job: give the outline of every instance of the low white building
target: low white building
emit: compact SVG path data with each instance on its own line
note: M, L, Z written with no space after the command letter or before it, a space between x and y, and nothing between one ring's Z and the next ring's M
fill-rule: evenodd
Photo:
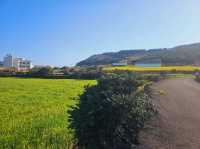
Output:
M153 58L151 59L145 59L139 60L134 63L135 66L144 67L161 67L162 65L162 60L158 58L157 59L155 58L156 59Z
M17 69L18 70L28 70L32 68L32 64L30 60L28 60L21 58L16 58L9 54L5 56L4 59L3 63L3 67L7 68L11 68L13 67Z
M121 62L117 63L112 63L112 66L127 66L129 64L126 62Z

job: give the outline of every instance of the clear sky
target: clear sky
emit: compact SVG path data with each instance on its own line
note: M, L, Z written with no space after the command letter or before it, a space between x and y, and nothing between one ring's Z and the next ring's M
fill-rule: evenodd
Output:
M191 43L200 41L200 0L0 0L0 59L7 53L31 59L35 64L46 64L62 66L65 65L73 65L79 61L88 57L94 54L105 52L116 51L124 49L158 48L171 47L181 44Z

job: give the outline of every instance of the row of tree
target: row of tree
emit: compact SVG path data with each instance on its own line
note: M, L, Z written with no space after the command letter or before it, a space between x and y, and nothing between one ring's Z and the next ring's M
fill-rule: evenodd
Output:
M4 69L0 70L0 76L8 76L27 77L32 77L49 78L60 78L85 79L95 79L100 78L103 74L103 73L99 67L64 67L60 68L56 67L52 68L53 67L36 67L28 71L17 71L17 70L13 68L9 69Z

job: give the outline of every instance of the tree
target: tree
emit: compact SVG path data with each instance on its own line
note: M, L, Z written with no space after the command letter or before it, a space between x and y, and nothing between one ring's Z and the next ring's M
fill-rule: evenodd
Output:
M51 74L52 74L52 68L50 67L42 67L40 68L33 68L30 72L29 71L30 75L35 76L47 76Z

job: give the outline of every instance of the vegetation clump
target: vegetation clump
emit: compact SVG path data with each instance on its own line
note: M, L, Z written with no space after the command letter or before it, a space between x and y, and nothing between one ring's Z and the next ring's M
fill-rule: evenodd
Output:
M200 82L200 72L198 70L195 74L195 80L198 82Z
M97 85L89 87L86 87L84 94L80 95L80 100L76 106L73 106L69 113L71 115L69 119L70 123L70 128L74 129L75 137L77 140L77 144L78 148L91 149L133 149L138 142L138 134L140 130L144 126L144 122L150 118L154 112L154 110L149 98L149 97L141 87L141 85L144 89L144 81L139 81L134 77L126 76L122 76L124 77L118 75L114 77L112 76L100 79L98 81Z

